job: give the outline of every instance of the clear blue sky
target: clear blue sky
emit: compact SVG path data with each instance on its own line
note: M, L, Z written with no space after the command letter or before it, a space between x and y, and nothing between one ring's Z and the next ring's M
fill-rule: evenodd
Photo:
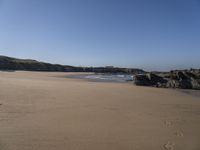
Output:
M59 63L68 65L85 66L97 66L112 65L122 67L136 67L148 70L163 70L189 68L191 67L200 68L200 0L0 0L0 55L5 55L23 58L30 58L55 63Z

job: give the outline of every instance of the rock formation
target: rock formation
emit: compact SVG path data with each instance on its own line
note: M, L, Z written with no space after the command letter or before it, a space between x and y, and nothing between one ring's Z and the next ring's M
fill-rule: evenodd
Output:
M191 89L200 89L200 70L198 69L192 69L190 70L183 70L171 71L167 73L153 73L139 74L135 75L134 79L134 83L137 85L151 86L158 87L172 88Z

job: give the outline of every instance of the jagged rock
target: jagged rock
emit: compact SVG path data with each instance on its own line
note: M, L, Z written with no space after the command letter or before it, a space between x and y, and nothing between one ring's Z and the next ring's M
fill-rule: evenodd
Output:
M198 76L191 72L185 72L186 75L191 78L197 79L198 77Z
M149 80L150 80L152 85L156 85L160 84L160 85L167 82L167 80L162 77L157 75L153 73L148 73L147 76Z
M169 88L173 88L190 89L200 89L200 70L194 70L190 71L188 70L185 70L181 71L172 71L168 73L162 73L160 72L156 74L154 73L150 73L141 75L137 75L134 80L136 85L143 85L159 87Z
M176 80L171 79L167 82L166 87L169 88L178 88L179 86L179 82Z
M174 88L189 89L200 89L200 85L198 81L194 79L190 79L188 80L168 80L167 84L166 85L167 88Z
M187 71L178 71L176 72L169 72L171 73L170 76L171 77L168 82L166 87L173 88L191 89L200 89L200 85L197 79L198 79L197 75L194 74L194 73Z
M134 79L134 83L137 85L141 85L152 86L159 86L157 87L162 86L164 85L162 84L167 82L167 80L157 75L152 73L147 73L149 74L141 75L135 75Z
M145 75L135 75L134 78L134 82L137 86L138 85L151 86L152 84L148 77Z
M190 78L184 73L184 72L178 71L176 74L178 80L186 80Z
M188 89L192 89L192 84L190 79L186 79L184 80L180 80L179 83L179 87L177 88Z
M192 79L191 81L192 89L200 89L200 80L198 80Z

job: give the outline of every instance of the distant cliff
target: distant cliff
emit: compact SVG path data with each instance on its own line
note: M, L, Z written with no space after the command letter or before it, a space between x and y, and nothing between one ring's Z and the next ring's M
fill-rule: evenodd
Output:
M131 73L135 74L140 73L144 73L144 71L140 69L129 68L125 68L107 67L78 67L65 65L53 64L47 63L29 59L21 59L4 56L0 56L0 70L15 70L34 71L48 71L55 72L53 71L60 72L88 72L107 73Z

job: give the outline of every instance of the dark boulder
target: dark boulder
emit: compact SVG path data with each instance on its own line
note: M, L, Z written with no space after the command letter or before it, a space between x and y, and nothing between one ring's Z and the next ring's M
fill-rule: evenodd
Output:
M192 84L190 79L183 79L185 80L180 80L179 83L179 87L177 88L186 89L192 89Z
M189 76L186 75L185 72L179 71L177 72L176 73L177 79L180 80L185 80L189 79Z
M191 72L185 72L186 75L191 78L197 79L198 77L198 76Z
M148 73L147 76L149 80L150 80L152 85L156 85L160 84L167 83L167 80L162 77L157 75L153 73Z
M137 85L152 86L152 84L148 77L145 75L135 75L134 78L134 83Z
M155 86L159 87L163 86L164 83L167 83L167 80L162 77L152 73L147 73L149 74L135 75L134 79L134 83L137 85L142 85L151 86Z

